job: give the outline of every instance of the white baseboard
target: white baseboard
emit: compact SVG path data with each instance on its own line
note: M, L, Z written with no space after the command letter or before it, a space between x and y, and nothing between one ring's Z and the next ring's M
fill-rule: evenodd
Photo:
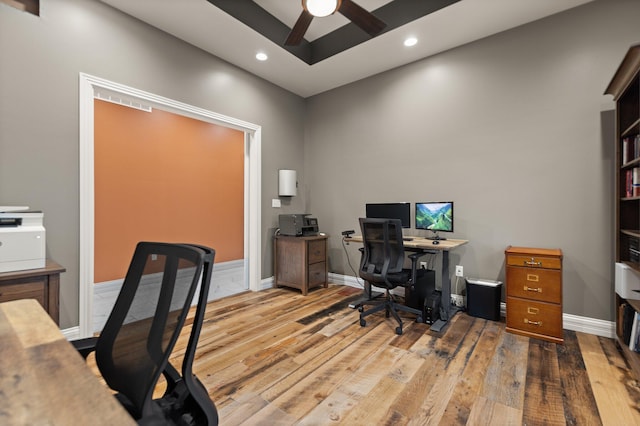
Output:
M260 290L264 290L269 289L273 287L274 279L274 277L272 276L262 280L260 286Z
M563 313L563 325L564 329L581 332L611 338L615 338L615 323L610 321L603 320ZM362 284L355 277L342 275L333 273L329 273L329 280L334 283L347 285L358 288L363 288ZM500 307L502 317L506 316L506 304L502 301Z
M80 338L80 335L79 326L74 326L76 327L72 327L62 330L61 331L64 336L68 341L75 340Z
M245 279L244 271L245 263L243 259L217 263L213 267L211 283L208 295L207 300L210 301L241 292L246 291L248 283ZM97 332L101 331L111 311L122 286L124 279L119 279L96 284L93 289L92 323L93 331ZM194 298L193 304L197 304L197 299ZM195 290L197 295L199 290ZM143 283L140 288L144 287Z
M364 288L364 282L359 278L352 276L347 276L330 272L328 275L329 282L339 284L347 285L353 287L360 288Z
M563 324L565 329L592 334L604 337L613 338L615 337L615 323L610 321L603 320L563 313Z
M565 329L611 338L615 338L615 323L610 321L603 320L563 313L563 325ZM363 285L362 280L353 276L346 276L341 274L329 273L329 281L333 283L340 284L362 289ZM61 331L68 340L73 340L79 338L79 327L75 326ZM261 280L261 290L265 290L273 287L274 277L269 277ZM506 305L503 301L500 305L501 316L506 316Z

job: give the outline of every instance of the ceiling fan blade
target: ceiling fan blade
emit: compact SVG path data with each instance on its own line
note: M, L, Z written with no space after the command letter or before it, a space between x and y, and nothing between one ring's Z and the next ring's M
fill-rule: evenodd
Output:
M374 36L381 32L386 26L386 24L368 11L350 0L342 0L341 4L338 11L371 36Z
M291 46L298 45L302 41L303 37L307 30L314 16L304 9L294 25L285 42L285 45Z

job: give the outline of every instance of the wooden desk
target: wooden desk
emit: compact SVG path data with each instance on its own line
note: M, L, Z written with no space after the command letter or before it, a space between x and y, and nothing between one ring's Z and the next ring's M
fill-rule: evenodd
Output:
M441 277L442 279L440 319L435 322L431 325L430 329L437 332L441 331L446 325L451 315L451 281L449 273L449 252L459 247L468 243L468 240L452 239L438 240L438 244L433 244L434 240L427 239L422 237L409 237L413 239L407 241L403 241L405 251L419 251L433 254L442 253ZM363 242L362 236L353 236L350 238L345 238L346 242Z
M0 303L0 392L3 396L0 411L0 423L14 425L136 425L134 421L112 395L109 389L94 375L74 348L64 337L56 325L37 301L32 298Z

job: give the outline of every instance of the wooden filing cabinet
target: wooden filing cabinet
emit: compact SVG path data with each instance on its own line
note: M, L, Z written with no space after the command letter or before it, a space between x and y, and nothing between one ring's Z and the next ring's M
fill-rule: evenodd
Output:
M64 272L65 268L51 260L47 260L44 268L32 269L0 273L0 303L20 299L36 299L49 314L54 321L59 325L59 291L60 273Z
M327 236L322 235L316 236L285 236L279 235L274 237L274 284L278 287L283 286L300 289L303 295L307 295L309 289L320 286L328 287Z
M558 343L563 343L562 294L562 251L558 249L546 249L509 246L505 251L506 277L506 331Z

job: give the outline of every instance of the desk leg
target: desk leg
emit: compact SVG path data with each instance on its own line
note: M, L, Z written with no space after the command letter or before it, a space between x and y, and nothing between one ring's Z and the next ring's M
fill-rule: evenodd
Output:
M449 272L449 250L442 250L441 281L442 284L441 295L440 318L431 325L430 329L439 333L445 327L449 319L451 302L451 284Z

